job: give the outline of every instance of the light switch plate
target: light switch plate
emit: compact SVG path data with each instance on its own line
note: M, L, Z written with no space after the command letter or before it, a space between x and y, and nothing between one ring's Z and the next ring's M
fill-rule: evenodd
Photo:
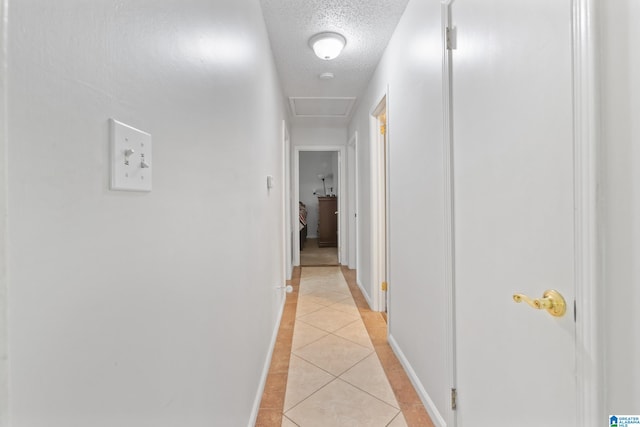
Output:
M110 118L111 158L111 189L129 191L152 191L152 140L151 135Z

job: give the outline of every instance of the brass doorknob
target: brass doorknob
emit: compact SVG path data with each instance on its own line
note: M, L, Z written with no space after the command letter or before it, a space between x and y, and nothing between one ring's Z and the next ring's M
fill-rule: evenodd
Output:
M514 294L513 298L516 303L519 303L523 301L533 308L538 309L545 309L552 315L556 317L562 317L566 312L566 302L562 295L557 290L546 290L544 293L542 298L532 299L525 295L521 294Z

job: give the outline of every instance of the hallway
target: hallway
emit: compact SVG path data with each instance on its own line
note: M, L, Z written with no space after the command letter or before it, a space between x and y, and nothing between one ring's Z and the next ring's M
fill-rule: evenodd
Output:
M292 283L294 290L288 297L256 426L433 426L419 398L400 364L387 343L387 331L386 324L379 313L371 311L355 282L355 271L342 267L306 267L296 269Z
M167 0L163 2L6 0L0 3L0 281L0 427L145 427L255 426L295 425L330 424L317 399L338 386L370 403L355 409L380 407L380 425L427 425L425 409L437 427L485 427L511 420L520 427L555 425L599 427L609 414L640 414L640 167L640 61L640 0L423 1ZM311 197L315 194L337 193L339 262L351 268L299 267L300 191ZM307 191L299 186L300 152L340 152L338 159L307 169L314 182ZM344 38L340 55L329 61L312 47L324 32ZM341 342L357 352L352 360L315 347L321 342ZM376 355L389 383L366 384L357 370L379 370ZM555 316L556 301L551 290L563 295L565 316ZM384 128L378 126L377 108L384 105L388 120ZM330 270L331 284L307 273ZM389 310L389 327L367 304L374 310ZM317 227L306 220L310 239ZM335 324L321 310L339 316ZM286 295L287 280L297 289Z

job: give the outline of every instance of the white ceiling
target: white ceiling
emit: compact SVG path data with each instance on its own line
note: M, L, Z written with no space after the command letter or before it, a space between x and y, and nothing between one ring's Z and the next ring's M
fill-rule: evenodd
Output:
M284 94L289 98L294 122L301 123L320 120L343 124L347 124L354 105L367 85L409 0L260 0ZM334 60L327 61L317 58L307 43L314 34L327 31L338 32L346 38L347 42L342 54ZM320 80L319 74L330 71L336 77L331 80Z

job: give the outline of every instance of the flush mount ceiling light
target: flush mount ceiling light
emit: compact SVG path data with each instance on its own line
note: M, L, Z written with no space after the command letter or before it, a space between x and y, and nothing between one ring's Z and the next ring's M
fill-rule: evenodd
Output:
M335 58L339 55L346 44L346 39L340 34L332 32L324 32L315 35L309 40L309 44L312 48L318 57L324 60L330 60Z

